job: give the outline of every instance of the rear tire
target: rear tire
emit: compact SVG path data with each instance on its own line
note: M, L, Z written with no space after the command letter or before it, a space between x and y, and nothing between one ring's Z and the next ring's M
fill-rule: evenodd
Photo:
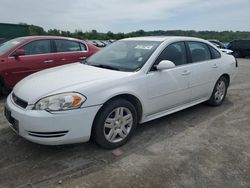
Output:
M104 105L97 115L94 122L92 132L92 137L95 142L100 146L106 149L113 149L125 144L131 137L135 131L137 126L138 118L136 109L133 104L126 100L121 98L113 100Z
M227 79L223 76L221 77L220 77L218 81L216 83L214 87L213 92L210 98L207 102L209 104L213 106L220 106L223 102L225 98L227 93L227 89L229 84Z

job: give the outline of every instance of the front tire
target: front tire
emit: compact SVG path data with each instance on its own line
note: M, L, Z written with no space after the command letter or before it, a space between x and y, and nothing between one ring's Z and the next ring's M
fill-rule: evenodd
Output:
M227 79L224 77L220 77L218 81L216 83L212 94L209 100L208 99L208 104L212 105L213 106L218 106L222 104L225 98L227 93L227 89L229 84Z
M106 149L113 149L118 147L126 143L131 137L135 131L138 120L137 112L133 104L126 100L121 98L113 100L104 105L97 115L93 126L92 137L97 144Z

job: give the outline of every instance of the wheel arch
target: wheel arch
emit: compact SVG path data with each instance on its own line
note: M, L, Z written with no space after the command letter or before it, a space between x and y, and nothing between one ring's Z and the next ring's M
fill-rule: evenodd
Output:
M121 98L119 99L124 99L130 102L131 102L131 103L136 109L136 110L138 117L138 121L139 123L142 117L143 111L143 107L141 101L136 96L132 94L125 93L123 94L118 94L108 99L98 111L94 119L92 128L91 132L91 136L92 136L94 125L95 122L98 117L98 115L101 111L104 108L102 107L112 101Z
M122 93L111 97L104 102L103 106L108 103L112 101L113 100L121 98L126 100L130 102L132 103L130 104L133 104L136 109L138 117L139 122L142 116L143 108L143 107L141 102L138 97L132 94L126 93ZM99 114L99 112L102 108L98 111Z
M227 79L227 86L231 85L230 84L230 75L226 73L223 74L223 76L222 74L220 78L223 77Z

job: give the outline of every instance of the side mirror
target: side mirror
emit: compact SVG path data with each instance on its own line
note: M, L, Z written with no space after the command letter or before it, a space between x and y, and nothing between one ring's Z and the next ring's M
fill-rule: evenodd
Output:
M15 57L21 56L25 55L25 50L21 49L19 49L15 51Z
M166 60L162 60L156 67L156 69L162 71L160 70L170 69L175 67L175 65L172 61Z

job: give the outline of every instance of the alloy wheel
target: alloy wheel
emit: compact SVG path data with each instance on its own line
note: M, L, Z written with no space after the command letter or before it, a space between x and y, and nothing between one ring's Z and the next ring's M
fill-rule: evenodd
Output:
M214 95L215 95L215 99L216 103L220 103L224 98L226 90L226 85L224 81L222 80L220 80L217 85L216 87L216 91Z
M129 134L131 130L133 123L133 116L131 112L128 108L124 107L119 107L115 109L114 109L107 117L104 123L104 133L105 137L109 142L113 143L117 143L123 141Z

